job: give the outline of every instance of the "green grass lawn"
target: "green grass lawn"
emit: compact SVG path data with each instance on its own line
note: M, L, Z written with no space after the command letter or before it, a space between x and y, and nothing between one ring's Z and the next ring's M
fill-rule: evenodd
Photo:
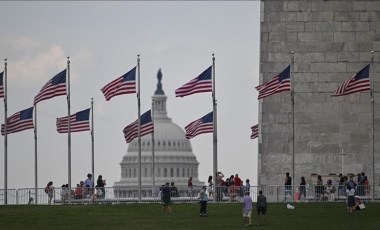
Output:
M40 205L0 206L0 229L63 229L67 230L76 229L150 229L217 229L221 230L234 229L247 229L243 223L241 203L231 204L208 204L208 217L199 217L199 204L173 204L174 215L164 215L161 204L138 204L116 205L66 205L46 206ZM345 203L297 203L294 210L288 210L285 203L277 203L268 205L267 222L266 226L253 226L254 229L272 229L291 230L300 229L304 230L311 229L335 230L346 229L375 230L380 229L380 204L366 204L367 209L350 214L346 214ZM253 213L253 223L256 223L257 213Z

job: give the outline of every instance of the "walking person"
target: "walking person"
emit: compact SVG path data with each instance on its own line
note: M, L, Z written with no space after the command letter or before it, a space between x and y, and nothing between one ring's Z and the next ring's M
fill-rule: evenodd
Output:
M200 217L206 217L207 215L207 206L208 198L207 191L206 193L207 187L205 186L203 186L202 189L199 194L200 204Z
M171 203L171 190L169 186L169 182L166 182L164 187L162 187L161 196L162 201L164 206L164 214L172 214Z
M263 193L260 189L257 199L257 211L258 217L257 215L258 226L263 225L265 225L265 216L267 209L267 204L266 197L261 193Z
M53 182L51 181L50 180L45 188L45 192L48 196L48 205L51 205L52 197L53 199L54 191Z
M252 199L249 191L246 191L244 196L243 199L242 205L243 209L243 217L245 222L245 226L247 227L250 226L250 227L252 226L252 222L251 218L253 205L252 204Z

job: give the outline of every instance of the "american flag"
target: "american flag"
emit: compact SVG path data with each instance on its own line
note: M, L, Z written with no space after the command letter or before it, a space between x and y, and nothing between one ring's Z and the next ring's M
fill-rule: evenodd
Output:
M154 129L154 128L151 116L151 109L140 116L140 121L141 137L150 133L153 133ZM136 121L130 124L123 129L124 136L127 143L130 143L134 138L138 137L138 120L136 120Z
M211 112L201 118L192 122L188 125L185 127L186 133L186 135L185 135L187 139L190 139L200 134L207 133L212 133L213 131L213 112Z
M90 130L89 120L90 108L76 113L70 116L70 132L77 132L86 131ZM65 117L57 118L57 123L56 121L57 129L58 133L68 133L68 116Z
M258 137L258 125L258 124L251 127L252 133L250 137L252 139L254 139Z
M341 96L350 94L363 91L367 91L370 90L370 86L369 69L370 65L369 64L355 74L341 85L331 96Z
M4 98L4 91L3 80L4 82L3 76L4 72L1 72L0 75L0 98Z
M28 129L32 129L34 128L33 121L33 107L26 109L16 113L11 116L12 117L7 118L7 134L19 132ZM1 126L1 131L2 135L5 135L5 127L3 123Z
M290 65L282 71L279 75L277 75L269 81L260 85L254 88L259 91L258 99L264 98L273 94L285 91L290 91Z
M56 75L43 86L39 93L35 96L34 101L34 105L41 101L55 97L55 96L66 95L66 69Z
M197 93L210 92L212 92L212 66L208 68L197 77L175 90L176 97L182 97Z
M102 88L101 90L105 97L106 101L109 101L112 97L124 94L127 94L136 93L136 67L135 67L122 76L114 80Z

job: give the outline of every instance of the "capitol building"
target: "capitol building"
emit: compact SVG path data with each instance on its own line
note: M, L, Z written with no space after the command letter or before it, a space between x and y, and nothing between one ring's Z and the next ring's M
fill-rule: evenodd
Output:
M154 184L157 188L167 182L174 182L177 187L187 187L187 181L191 176L194 185L201 185L206 184L198 180L198 169L199 163L193 153L190 140L186 139L184 130L176 124L172 122L172 119L168 117L166 107L167 96L165 94L162 87L162 74L160 69L157 74L158 81L156 90L152 98L152 113L154 125L154 183L153 183L152 144L152 135L150 134L141 137L141 183L143 196L150 196ZM139 179L138 175L139 171L138 162L138 139L136 138L129 144L127 152L124 156L120 164L121 168L121 181L115 182L114 186L121 188L128 188L132 187L137 188Z

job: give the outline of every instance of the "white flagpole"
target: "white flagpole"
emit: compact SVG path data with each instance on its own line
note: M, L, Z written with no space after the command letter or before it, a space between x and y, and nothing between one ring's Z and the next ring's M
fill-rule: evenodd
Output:
M138 193L139 201L140 203L141 201L141 128L140 109L140 56L138 53L137 57L138 77L138 88L137 92L138 108L138 187L139 195Z
M152 138L152 187L153 185L152 194L155 190L155 146L154 129L151 136ZM153 126L154 128L154 101L152 101L152 106L151 113Z
M8 175L7 174L8 169L7 168L7 154L8 150L7 131L7 59L5 59L4 66L4 76L3 74L4 80L4 105L4 132L5 130L4 137L4 189L5 191L4 204L7 204L7 198L8 194L7 187L8 189L7 181L8 183L7 179Z
M93 102L93 98L91 98L91 145L92 155L91 153L92 157L92 173L94 179L95 176L94 159L94 117Z
M215 80L215 58L213 53L212 55L212 60L213 64L212 69L212 91L213 111L213 183L215 187L214 191L216 192L218 188L215 186L219 186L221 185L216 185L216 180L218 169L218 165L217 156L218 158L217 149L217 104L216 99ZM215 194L213 197L214 202L217 200Z
M35 104L34 107L34 130L35 148L35 193L36 195L35 200L36 198L35 202L37 205L37 196L38 178L38 168L37 164L38 162L37 158L38 154L37 145L37 104Z
M67 96L68 114L68 179L69 191L71 191L71 130L70 111L70 57L67 57ZM70 195L69 197L69 203L71 200Z
M294 82L293 78L294 70L294 51L291 51L291 71L290 75L291 89L291 95L292 113L292 175L293 179L292 180L292 185L294 185L295 177L295 135L294 131L295 129L294 125L295 121L294 116L294 94Z
M372 123L372 166L373 173L372 180L372 202L374 202L375 186L375 150L374 152L375 146L375 124L374 119L375 121L374 108L374 88L373 84L374 80L374 51L371 51L371 59L372 73L370 78L371 96L371 103Z

